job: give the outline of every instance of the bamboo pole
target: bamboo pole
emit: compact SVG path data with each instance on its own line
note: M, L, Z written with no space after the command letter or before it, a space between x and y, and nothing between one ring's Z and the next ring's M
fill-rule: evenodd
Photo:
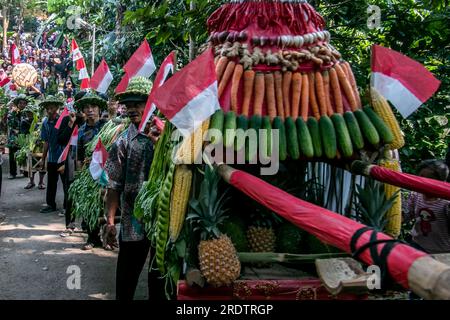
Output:
M389 265L389 271L393 279L425 299L433 299L450 300L450 266L438 261L427 255L405 244L400 244L392 250L388 261L396 262L396 270ZM295 218L288 216L280 207L280 201L275 199L268 204L273 211L281 215L297 225L297 226L304 227L306 231L319 238L326 238L330 243L347 252L351 251L348 245L351 235L362 227L363 225L352 220L306 202L285 194L284 197L289 198L298 208L297 212L302 215ZM243 187L242 180L230 181L233 175L239 171L221 163L218 167L218 172L226 182L231 184L239 182ZM247 185L241 190L251 196L255 200L261 203L260 197L263 195L259 189L257 194L252 188ZM285 192L260 180L260 184L267 185L266 193L270 192L273 194L279 191L280 195ZM359 256L367 264L373 264L372 259L367 250ZM310 221L313 216L320 222L316 225L312 226L304 221L301 217L306 216ZM240 172L239 177L242 178L248 175L250 182L255 183L257 181L246 173ZM344 239L336 233L337 230L333 223L340 224L339 230L341 234L349 239ZM361 238L362 243L369 241L369 237L366 232ZM393 239L379 232L379 239ZM404 278L406 278L407 283L404 283ZM251 187L257 187L252 183ZM409 261L413 262L408 266Z

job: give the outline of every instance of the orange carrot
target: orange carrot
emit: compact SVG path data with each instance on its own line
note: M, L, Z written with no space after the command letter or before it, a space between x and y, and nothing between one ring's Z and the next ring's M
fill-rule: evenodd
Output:
M221 80L220 81L218 90L218 94L219 98L220 98L225 89L228 84L229 81L233 74L235 67L236 63L233 61L229 61L226 68Z
M340 85L341 85L344 93L350 105L352 111L356 111L358 109L356 100L354 96L353 90L348 79L345 74L343 70L339 65L340 64L336 64L334 67L335 71L336 70Z
M254 100L254 107L253 114L261 116L262 114L262 109L265 93L265 78L263 73L256 73L255 80L255 84L254 91L255 95Z
M292 98L291 113L291 117L295 120L296 120L299 114L300 102L301 93L302 81L302 77L301 73L297 72L295 72L292 77Z
M267 112L269 116L271 121L277 116L276 102L275 95L275 88L274 77L273 73L268 73L266 74L265 75L265 84L266 98Z
M280 116L283 120L285 117L285 115L283 101L283 92L282 79L282 75L280 71L276 71L274 74L275 88L276 97L277 105L277 110L278 116Z
M235 67L232 79L231 94L231 109L232 111L237 112L238 106L238 91L240 83L243 73L243 67L241 64L237 64Z
M328 114L328 110L327 105L325 94L324 84L322 75L320 71L316 71L315 74L316 98L317 97L319 107L320 111L320 115L323 116Z
M331 90L333 95L335 107L337 113L342 114L344 110L342 97L341 90L338 77L335 69L331 68L329 71L330 78Z
M350 83L353 89L357 104L358 108L361 108L362 106L361 99L359 93L359 92L354 74L350 65L348 62L344 62L343 66L345 66L347 71L347 75L350 81Z
M315 80L314 73L310 73L308 74L309 80L309 93L310 97L309 99L311 108L313 115L316 119L320 119L319 107L318 107L315 89Z
M285 111L285 117L289 117L290 115L290 91L292 76L292 72L288 71L283 74L283 99Z
M306 74L302 74L302 82L301 103L301 115L303 119L303 120L307 121L309 114L309 82L308 75Z
M227 67L228 62L228 58L225 56L221 56L223 57L220 57L216 65L216 73L218 82L220 82L221 79L226 67Z
M323 80L324 84L325 96L327 107L328 115L330 116L334 114L334 111L331 104L330 93L331 95L330 88L330 82L329 75L328 71L324 71L323 74Z
M248 116L249 114L250 103L252 96L254 87L255 73L253 70L246 70L243 75L244 79L244 96L242 106L242 115Z

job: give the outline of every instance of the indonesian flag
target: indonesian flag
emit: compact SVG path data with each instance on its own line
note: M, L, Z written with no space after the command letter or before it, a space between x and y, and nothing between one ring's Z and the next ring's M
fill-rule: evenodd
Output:
M97 181L98 180L103 181L107 180L106 173L104 170L105 165L108 158L108 153L102 143L100 137L93 152L89 168L92 178Z
M55 125L55 129L59 129L63 119L64 118L69 115L69 111L67 107L65 107L59 117L56 124Z
M101 62L95 71L91 79L91 88L101 93L105 93L109 87L113 79L113 76L109 69L108 65L104 59L103 58Z
M12 43L10 47L11 60L11 64L13 65L21 63L20 62L20 54L18 49L15 43Z
M80 88L82 89L86 89L90 87L89 78L89 77L84 59L75 40L76 39L72 39L72 43L71 50L73 61L76 67L76 70L79 71L79 75L78 79L82 81L81 82Z
M7 77L1 81L0 82L0 87L5 87L6 85L11 83L11 79L8 77Z
M170 122L182 131L183 135L191 134L198 127L216 111L220 108L218 97L217 79L215 70L213 50L209 49L172 76L168 81L154 91L154 103Z
M78 136L78 127L79 126L75 125L69 142L65 148L64 149L58 160L58 163L60 163L64 162L67 158L69 152L70 146L77 146Z
M175 57L175 51L172 51L163 61L157 74L154 83L154 85L150 94L147 101L143 116L143 120L141 122L139 126L139 130L141 133L144 129L150 118L156 109L156 107L153 101L153 95L152 95L156 88L158 88L163 85L170 71L173 75L174 69L174 65L176 64Z
M5 95L10 96L8 97L13 97L17 96L16 87L12 82L10 78L6 77L8 78L6 78L0 82L0 87L4 88Z
M376 89L387 99L394 105L404 118L408 117L424 103L438 90L440 83L423 65L400 53L382 46L374 45L372 49L372 75L371 79L372 85Z
M121 82L116 89L116 93L122 92L126 90L128 83L129 79L137 76L150 77L156 69L156 67L150 47L147 41L145 39L141 45L135 52L127 62L124 66L125 75Z

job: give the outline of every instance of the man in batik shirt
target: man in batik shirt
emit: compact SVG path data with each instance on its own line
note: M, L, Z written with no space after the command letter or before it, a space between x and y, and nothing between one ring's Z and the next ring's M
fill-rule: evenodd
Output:
M15 179L17 175L17 165L15 157L15 153L19 150L17 143L17 139L20 132L20 128L21 114L22 110L27 106L28 102L28 98L25 94L21 94L13 100L13 105L7 116L8 136L8 140L7 144L9 151L9 162L10 172L9 179Z
M159 132L155 133L151 130L147 133L140 133L138 127L141 121L145 106L151 87L151 83L147 78L137 77L130 80L130 84L125 92L117 95L116 99L122 104L126 105L128 116L131 122L130 126L118 139L113 145L109 153L109 157L105 167L109 180L106 204L108 212L107 227L107 237L115 233L114 219L120 204L121 214L121 228L119 236L119 252L116 275L116 300L132 300L134 295L140 274L150 251L150 259L152 259L154 252L146 235L143 222L133 216L134 206L136 197L144 181L148 180L148 176L153 157L153 147L158 138ZM159 272L150 271L148 276L149 298L153 300L164 299L164 280L159 278Z

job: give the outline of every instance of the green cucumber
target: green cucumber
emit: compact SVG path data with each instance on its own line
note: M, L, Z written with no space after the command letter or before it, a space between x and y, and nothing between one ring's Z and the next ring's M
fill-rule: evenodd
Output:
M285 118L286 137L288 153L291 158L295 160L298 160L300 156L300 152L299 148L297 131L296 126L294 120L290 117Z
M260 132L261 143L260 148L265 151L263 152L263 156L270 157L271 157L272 153L272 127L271 123L270 118L269 116L264 116L262 120L262 127L263 131L262 135Z
M224 117L224 113L222 109L220 109L213 114L211 118L210 125L209 129L215 129L220 130L221 134L221 135L220 139L214 139L217 137L211 137L211 143L214 144L219 144L223 135Z
M394 136L391 130L386 124L380 116L370 107L364 107L363 110L365 113L370 119L372 123L375 127L381 139L385 144L389 144L393 142L394 140Z
M353 148L351 138L343 116L340 114L336 113L331 116L332 123L333 122L337 137L338 145L343 157L350 158L353 154Z
M254 142L253 139L248 138L247 140L246 147L246 160L249 161L253 160L257 155L258 154L259 134L259 130L261 129L262 125L262 117L258 115L254 115L250 118L249 125L249 129L254 129L254 130L256 134L256 139ZM254 137L250 133L249 137Z
M304 118L299 117L296 121L298 139L299 141L299 146L302 154L306 156L307 158L311 158L314 157L314 149L312 139L306 123L303 119Z
M337 154L337 145L336 132L331 119L327 116L321 116L319 122L320 134L322 139L322 143L325 155L329 159L334 159Z
M224 146L228 148L233 146L234 144L235 137L237 124L236 121L236 115L232 110L225 115L224 124Z
M375 127L372 123L370 119L363 110L357 110L353 112L358 122L364 137L371 144L377 146L380 142L380 137Z
M244 134L247 131L248 127L248 120L246 116L242 115L241 115L237 117L237 130L242 129ZM236 136L235 143L235 150L238 151L245 147L245 139L242 141L240 141Z
M287 145L285 128L283 120L279 117L277 117L273 119L272 127L274 130L278 130L279 134L279 160L282 161L286 160L287 156Z
M344 113L344 118L346 122L349 133L354 146L357 150L360 150L364 148L364 139L359 125L353 113L348 111Z
M314 157L318 158L322 157L323 153L321 138L318 121L313 117L309 117L307 123L308 128L312 139L312 142L314 150Z

